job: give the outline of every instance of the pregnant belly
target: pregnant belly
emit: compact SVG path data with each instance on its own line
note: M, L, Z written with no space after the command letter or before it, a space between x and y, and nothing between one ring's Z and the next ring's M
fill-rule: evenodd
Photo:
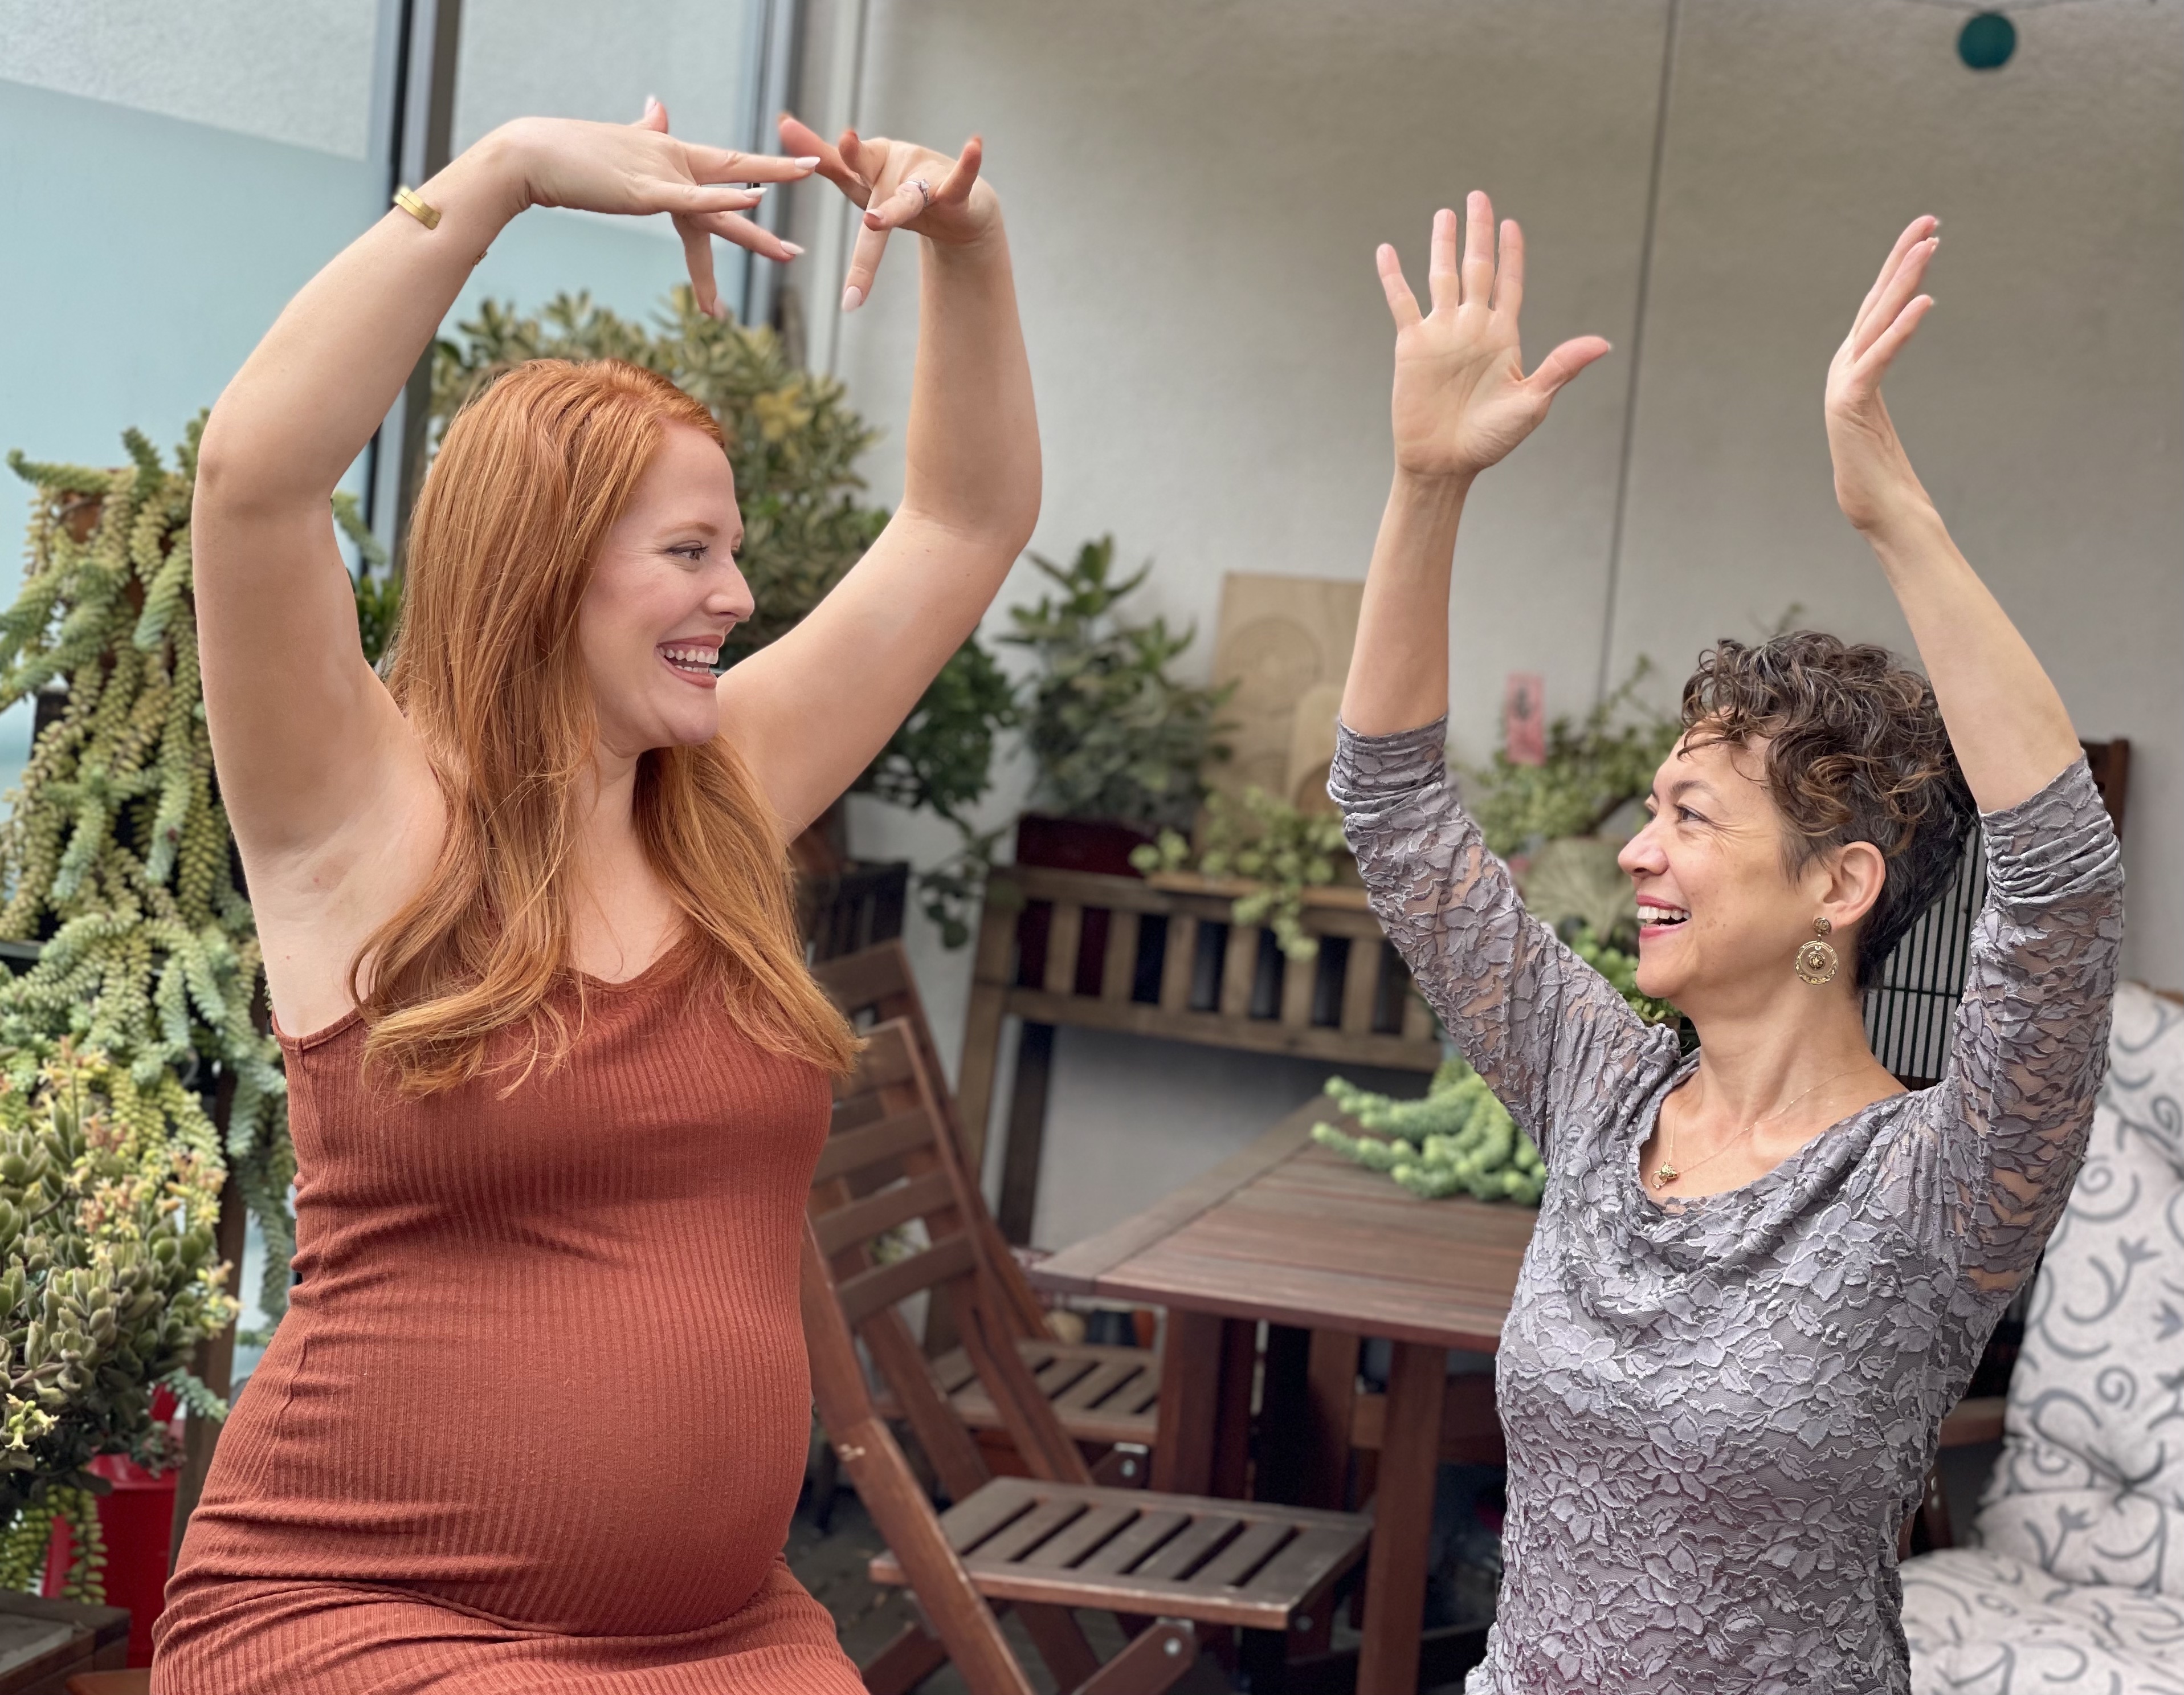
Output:
M519 1298L500 1298L471 1279L446 1289L376 1286L336 1299L298 1300L229 1421L181 1561L191 1575L350 1581L418 1591L514 1624L587 1634L659 1634L699 1629L733 1614L755 1591L784 1542L808 1443L810 1387L791 1291L755 1302L750 1289L679 1283L670 1299L653 1279L602 1277L595 1263L564 1285L530 1278Z

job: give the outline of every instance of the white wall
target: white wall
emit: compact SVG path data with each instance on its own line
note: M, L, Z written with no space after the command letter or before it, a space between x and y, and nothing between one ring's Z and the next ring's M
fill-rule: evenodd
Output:
M1418 278L1431 210L1481 185L1528 229L1527 348L1597 330L1619 351L1564 395L1543 432L1480 487L1459 549L1452 731L1464 757L1489 752L1503 674L1545 672L1551 711L1580 711L1642 651L1661 664L1663 702L1701 645L1766 625L1795 600L1810 624L1904 645L1908 638L1875 566L1833 511L1818 408L1824 365L1896 230L1922 209L1945 218L1936 313L1890 390L1910 447L1966 548L2049 663L2086 735L2133 738L2129 970L2162 984L2184 981L2184 671L2170 656L2184 626L2179 405L2184 399L2184 8L2175 0L2092 0L2021 14L2018 57L2002 72L1975 75L1953 55L1962 11L1901 0L1684 0L1678 33L1619 571L1611 611L1609 565L1668 0L1457 0L1335 8L1306 0L1219 3L871 1L859 49L854 3L814 3L803 102L814 120L953 144L978 129L1007 207L1042 416L1047 493L1036 547L1050 555L1111 528L1126 556L1159 559L1143 609L1200 623L1203 666L1224 572L1362 574L1384 488L1388 326L1371 262L1376 241L1396 240ZM1317 1083L1318 1069L1062 1034L1038 1236L1056 1244L1098 1228L1240 1143ZM877 493L895 494L914 328L915 267L896 253L871 305L831 332L838 214L806 193L796 210L816 332L863 411L891 432L870 465ZM953 1050L969 967L917 925L912 939L945 1047ZM880 806L858 808L860 850L938 856L946 836ZM1018 766L988 810L1005 817L1022 792Z

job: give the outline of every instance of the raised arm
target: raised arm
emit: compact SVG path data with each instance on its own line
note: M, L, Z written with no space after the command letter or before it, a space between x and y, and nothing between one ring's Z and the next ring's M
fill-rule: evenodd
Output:
M220 397L203 433L192 522L195 586L208 714L226 803L256 885L300 855L309 860L355 820L376 818L397 833L421 822L410 815L433 798L432 782L398 712L360 653L350 586L335 543L327 501L338 480L370 438L474 266L504 226L528 205L549 204L630 215L671 211L696 250L715 232L779 259L790 256L777 239L735 215L758 198L744 183L788 181L809 174L810 164L690 145L667 135L657 105L635 126L525 119L492 132L418 191L439 217L434 228L396 209L336 258L294 298ZM713 303L710 254L693 275L709 305Z
M2025 640L1958 549L1911 466L1880 394L1881 378L1934 303L1919 289L1936 248L1936 220L1921 216L1901 234L1830 368L1825 408L1839 504L1875 550L1909 624L1961 767L1983 817L1989 897L1975 928L1968 974L1933 1119L1944 1181L1930 1190L1947 1210L1941 1222L1969 1280L1994 1299L2012 1291L2039 1257L2078 1167L2105 1062L2109 1012L2121 945L2122 877L2118 845L2061 698Z
M1880 390L1883 376L1934 303L1919 289L1939 243L1937 219L1921 216L1901 234L1830 365L1825 394L1825 417L1839 505L1875 551L1906 617L1967 782L1982 812L2013 808L2042 790L2081 753L2064 704L2027 644L1957 548L1907 456Z
M1391 409L1395 454L1394 480L1368 571L1355 650L1341 707L1342 722L1362 734L1413 728L1443 716L1447 706L1450 580L1458 523L1474 478L1512 451L1544 418L1555 392L1609 348L1600 337L1582 337L1558 345L1529 378L1524 374L1518 332L1525 259L1522 233L1514 220L1501 224L1498 262L1492 205L1485 193L1468 196L1462 261L1458 265L1457 214L1445 208L1435 215L1429 258L1430 314L1421 314L1391 245L1377 249L1378 269L1397 332Z
M1375 912L1452 1039L1550 1157L1559 1092L1596 1073L1606 1052L1626 1053L1652 1039L1620 995L1526 911L1506 867L1489 850L1448 778L1443 746L1447 698L1450 577L1458 522L1473 478L1507 454L1539 424L1560 386L1608 348L1598 337L1564 343L1526 378L1518 338L1524 250L1514 221L1501 225L1498 267L1491 203L1475 192L1468 199L1461 266L1455 213L1443 209L1435 218L1429 270L1433 311L1421 315L1391 246L1379 248L1378 266L1397 332L1392 416L1396 476L1368 575L1357 640L1341 709L1343 725L1330 783Z
M919 337L907 433L904 499L867 555L797 628L729 671L719 683L722 726L791 834L833 802L877 755L944 665L976 627L1029 538L1039 511L1041 471L1037 423L999 201L978 175L983 148L974 137L956 160L911 144L845 135L838 149L785 117L783 142L821 159L820 170L866 210L842 304L852 311L869 295L887 236L898 228L922 236Z

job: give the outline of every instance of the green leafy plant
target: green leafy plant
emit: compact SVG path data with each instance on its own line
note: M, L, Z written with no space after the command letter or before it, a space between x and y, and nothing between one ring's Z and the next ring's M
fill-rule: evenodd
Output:
M1306 813L1254 786L1247 788L1240 801L1217 793L1207 804L1197 849L1179 831L1164 828L1155 843L1132 850L1131 864L1147 875L1191 868L1210 878L1239 878L1260 885L1232 902L1232 921L1240 925L1264 924L1272 928L1284 955L1301 962L1316 957L1319 941L1301 927L1304 891L1335 884L1349 857L1339 814Z
M0 937L41 944L35 966L0 984L0 1051L14 1067L53 1060L65 1045L103 1055L127 1082L116 1107L141 1134L193 1146L205 1096L221 1101L225 1164L265 1231L268 1267L260 1300L269 1314L283 1310L292 1237L286 1196L293 1168L278 1045L258 1024L263 968L253 915L237 881L203 712L191 580L190 518L197 430L194 426L170 470L140 433L125 434L131 463L117 471L8 461L36 489L24 585L0 622L0 706L64 681L66 704L36 739L0 837Z
M1644 1022L1674 1026L1680 1023L1680 1014L1670 1002L1646 995L1637 985L1635 973L1638 962L1634 953L1602 939L1590 926L1579 925L1570 929L1565 939L1574 952L1608 981Z
M1470 772L1470 807L1491 850L1506 858L1555 838L1594 835L1625 805L1650 791L1654 772L1677 739L1680 727L1674 718L1647 708L1636 700L1637 688L1652 667L1642 656L1621 686L1594 706L1581 721L1557 717L1548 728L1545 762L1536 766L1514 762L1501 750L1487 767Z
M225 1174L214 1126L188 1097L162 1109L125 1068L62 1040L42 1062L20 1046L8 1049L0 1081L0 1314L7 1330L0 1383L5 1392L0 1459L0 1565L41 1555L54 1516L67 1518L78 1531L73 1592L97 1600L99 1546L83 1497L108 1486L85 1469L98 1455L122 1452L149 1463L170 1462L164 1430L151 1419L152 1389L164 1381L186 1395L194 1410L224 1417L226 1410L185 1369L194 1347L234 1320L212 1229Z
M1544 1189L1545 1172L1538 1150L1474 1070L1461 1058L1451 1057L1440 1067L1423 1099L1402 1101L1359 1089L1337 1076L1328 1079L1323 1092L1371 1135L1354 1136L1329 1123L1316 1123L1311 1133L1314 1141L1368 1168L1381 1172L1421 1199L1439 1199L1462 1192L1485 1202L1504 1200L1535 1207Z
M1193 687L1170 677L1167 668L1195 640L1195 631L1173 632L1162 618L1135 624L1119 616L1115 608L1145 582L1151 564L1123 578L1114 575L1114 540L1111 534L1085 544L1066 568L1034 553L1028 557L1056 588L1033 607L1011 609L1013 632L1000 639L1028 650L1037 661L1021 716L1024 743L1036 766L1033 805L1061 816L1115 821L1144 831L1188 828L1206 797L1203 767L1229 755L1217 715L1230 689Z

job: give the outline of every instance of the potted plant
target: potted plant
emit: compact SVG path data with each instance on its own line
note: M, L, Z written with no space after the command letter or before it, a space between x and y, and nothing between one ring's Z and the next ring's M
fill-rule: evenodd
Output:
M220 1244L246 1202L259 1211L273 1253L265 1304L276 1313L285 1301L289 1162L276 1048L254 1021L260 965L248 906L234 881L229 834L215 794L198 686L187 540L195 432L171 468L133 431L125 438L132 463L116 471L9 461L37 489L25 578L14 605L0 616L0 705L64 683L66 694L40 731L0 839L0 936L15 942L22 973L0 982L0 1315L7 1325L5 1435L0 1438L0 1565L11 1578L41 1562L56 1518L73 1526L77 1553L67 1587L90 1597L105 1583L98 1519L90 1505L130 1464L172 1468L162 1386L203 1419L224 1416L225 1406L187 1368L199 1346L233 1321ZM112 1580L141 1585L147 1630L165 1572L166 1523L154 1540L115 1551Z
M1024 686L1019 728L1035 768L1030 808L1017 828L1019 862L1130 875L1129 854L1162 828L1187 829L1206 799L1203 767L1228 756L1217 715L1230 690L1186 685L1168 675L1168 666L1191 646L1195 630L1172 631L1162 618L1134 623L1116 608L1145 581L1150 561L1127 577L1115 577L1113 537L1087 542L1066 567L1033 553L1031 561L1056 587L1034 606L1011 609L1012 632L999 639L1032 654L1036 668Z

